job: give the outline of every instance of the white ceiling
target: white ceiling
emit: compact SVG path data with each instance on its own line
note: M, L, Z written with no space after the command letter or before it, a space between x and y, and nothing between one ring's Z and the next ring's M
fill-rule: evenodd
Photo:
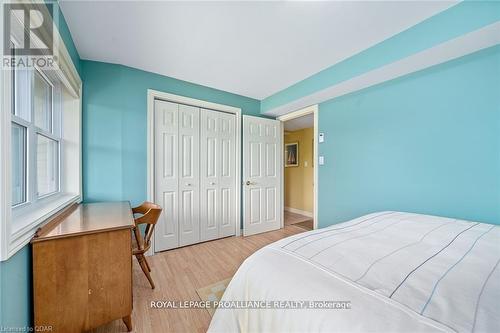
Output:
M284 127L286 131L295 131L306 128L310 128L314 127L314 116L312 113L301 117L292 119L285 122L284 123Z
M305 2L188 2L140 1L77 1L61 0L60 4L81 58L121 64L258 99L262 99L400 32L456 3L447 1L379 1Z

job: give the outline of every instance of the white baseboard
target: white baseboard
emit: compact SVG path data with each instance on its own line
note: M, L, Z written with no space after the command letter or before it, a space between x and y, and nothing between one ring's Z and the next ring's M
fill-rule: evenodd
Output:
M314 216L313 212L306 211L297 209L290 207L284 207L284 210L289 212L306 216L312 218Z

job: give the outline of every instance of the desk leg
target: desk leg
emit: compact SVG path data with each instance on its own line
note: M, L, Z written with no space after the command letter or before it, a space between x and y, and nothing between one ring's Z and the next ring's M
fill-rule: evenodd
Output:
M122 318L125 325L126 325L128 332L132 331L132 322L131 315L129 315L127 316Z

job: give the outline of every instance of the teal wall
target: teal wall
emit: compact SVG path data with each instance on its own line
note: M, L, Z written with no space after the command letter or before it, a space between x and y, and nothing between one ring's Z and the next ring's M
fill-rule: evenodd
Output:
M31 325L32 321L32 291L31 248L28 244L20 250L8 260L0 263L0 320L0 327L27 327Z
M410 28L320 72L268 97L262 101L261 112L265 113L273 109L357 76L369 71L375 69L462 35L496 22L500 20L500 1L464 1L448 9L435 15Z
M326 165L319 168L319 224L323 226L377 210L394 209L460 217L500 224L500 165L499 52L498 47L327 102L320 105L320 130L326 133L326 142L320 145L320 153L326 156ZM86 201L113 200L131 200L135 205L146 198L146 92L148 88L242 108L245 114L255 115L388 63L499 20L499 2L466 2L458 5L380 44L311 77L260 102L256 100L118 65L80 60L65 20L60 12L56 22L72 59L84 82L83 103L83 159L84 197ZM24 327L32 324L31 263L31 248L28 244L8 260L0 263L0 327Z
M260 102L257 100L190 83L148 72L124 66L90 61L82 61L81 65L84 84L83 99L83 174L84 200L88 202L107 200L130 200L134 205L146 200L147 154L147 88L241 108L244 115L260 115Z
M31 245L26 245L13 256L6 261L0 262L0 328L16 327L20 328L27 327L32 325L32 282L31 267L32 263L31 256ZM54 21L58 29L76 68L80 73L80 58L74 44L66 22L56 2L50 1L45 1L55 3L55 9L59 15L56 14Z
M326 140L318 146L320 155L324 155L326 164L319 167L319 226L323 227L375 211L394 210L433 214L500 224L500 45L399 79L319 104L319 131L325 133Z

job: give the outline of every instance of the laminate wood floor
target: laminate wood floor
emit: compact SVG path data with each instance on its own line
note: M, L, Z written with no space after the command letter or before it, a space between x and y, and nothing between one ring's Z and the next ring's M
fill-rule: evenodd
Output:
M302 227L307 229L309 225L310 225L309 231L310 230L312 230L313 226L313 219L310 217L303 215L286 211L284 211L284 223L285 225L302 224Z
M243 261L254 252L266 245L283 238L306 231L305 229L292 225L287 225L283 229L246 237L230 237L163 252L147 258L152 270L152 276L157 288L152 291L146 278L134 258L133 265L133 311L132 316L133 332L157 333L166 332L205 332L208 328L211 318L206 309L155 309L150 307L150 302L158 300L169 301L180 301L199 300L196 290L224 279L232 277ZM92 331L98 333L126 332L126 327L120 319Z

